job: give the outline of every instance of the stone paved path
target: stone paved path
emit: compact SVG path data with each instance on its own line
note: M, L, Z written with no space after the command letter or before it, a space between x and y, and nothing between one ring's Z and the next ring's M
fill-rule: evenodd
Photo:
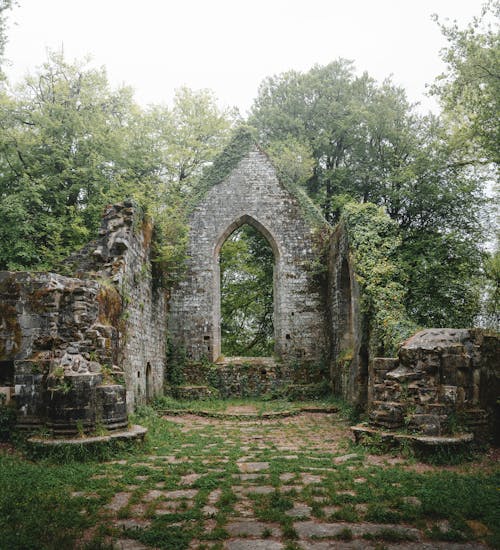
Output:
M162 421L169 428L172 439L138 461L109 461L101 482L107 478L109 496L100 513L115 549L140 550L147 548L211 548L233 550L262 550L384 549L429 550L433 549L468 550L487 548L480 540L481 524L475 526L479 538L473 542L445 542L452 530L448 521L423 519L418 514L423 502L413 494L401 494L401 482L391 479L390 472L397 468L398 472L418 470L419 464L396 457L355 453L349 446L349 431L335 414L304 414L291 418L265 421L260 419L228 420L204 418L193 415L163 417ZM374 505L372 496L375 490L385 491L388 495ZM442 534L442 540L429 540L428 535L431 530ZM85 495L79 493L75 498L94 499L95 491ZM155 543L163 530L168 534L160 544ZM380 488L377 484L382 473L388 476ZM98 526L85 535L90 541ZM172 540L171 547L164 540Z

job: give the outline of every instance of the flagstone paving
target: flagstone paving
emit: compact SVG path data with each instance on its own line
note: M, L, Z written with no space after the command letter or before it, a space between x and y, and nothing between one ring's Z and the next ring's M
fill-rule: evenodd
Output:
M416 463L403 458L352 451L348 426L334 414L304 413L295 417L267 420L259 418L218 419L201 417L192 414L168 416L156 421L158 430L167 428L165 440L138 461L115 460L103 464L103 473L93 478L88 492L74 491L74 497L88 503L95 502L95 497L101 495L101 527L113 549L142 550L147 548L245 550L402 549L409 550L424 549L477 550L487 547L479 537L472 542L452 540L447 534L453 531L440 517L435 520L419 515L423 505L421 498L404 490L398 479ZM387 481L378 486L381 471L387 472ZM236 412L250 414L253 407L240 407ZM380 501L373 502L374 491L380 491ZM391 471L399 472L391 482ZM88 542L91 532L82 539Z

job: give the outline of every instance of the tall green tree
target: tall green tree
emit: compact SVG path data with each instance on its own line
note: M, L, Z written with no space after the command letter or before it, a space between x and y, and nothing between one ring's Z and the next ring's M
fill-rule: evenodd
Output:
M133 107L131 90L124 88L114 91L110 89L104 70L89 69L83 64L69 64L59 54L52 54L38 74L28 77L10 96L4 97L0 118L0 161L2 169L0 175L0 218L2 222L0 229L0 264L3 268L16 269L27 267L48 268L77 246L87 241L98 224L103 205L107 202L116 174L120 169L120 159L124 157L121 136ZM13 224L4 223L9 219Z
M70 63L59 54L50 54L49 58L36 74L28 77L15 90L0 97L0 269L54 269L61 260L96 234L104 204L132 197L157 220L158 232L158 255L164 262L164 268L174 271L180 262L187 229L184 219L187 196L193 193L202 170L224 146L233 121L229 113L218 108L211 93L181 89L177 94L172 108L158 106L143 110L134 101L131 89L124 87L114 90L110 86L104 69L93 69L87 61Z
M0 0L0 76L4 75L1 71L1 67L4 60L4 55L5 47L7 40L7 12L16 4L16 0Z
M457 24L447 25L442 23L435 17L443 34L448 41L448 45L442 52L442 57L446 65L446 72L438 77L431 91L440 98L445 113L453 127L456 145L468 150L469 160L476 162L499 163L500 125L499 119L500 105L500 33L499 29L500 15L500 1L490 0L484 5L481 15L477 17L464 29L460 29Z
M310 157L314 160L306 186L309 193L321 206L326 218L333 222L339 217L338 198L341 193L357 200L379 202L382 194L398 183L390 178L405 160L412 143L414 121L403 91L387 81L380 86L366 74L359 76L355 74L352 62L341 59L325 66L315 66L307 74L293 71L265 79L260 88L252 109L250 121L258 130L262 141L274 155L275 162L281 164L279 150L286 150L285 146L278 144L300 143L306 151L310 151L311 157L301 153L295 157L307 163Z
M339 60L323 67L317 66L306 73L290 72L266 79L260 88L250 118L278 167L288 163L284 159L291 156L293 171L298 175L297 165L304 167L302 180L310 196L320 205L328 221L336 222L344 205L350 201L369 202L382 206L399 225L401 236L400 260L407 270L408 282L407 305L416 321L427 326L470 325L478 308L478 290L475 282L479 273L481 256L478 243L481 239L480 209L483 202L483 175L469 164L462 149L456 147L450 127L439 117L419 115L407 101L404 91L388 80L379 84L366 74L358 76L350 62Z

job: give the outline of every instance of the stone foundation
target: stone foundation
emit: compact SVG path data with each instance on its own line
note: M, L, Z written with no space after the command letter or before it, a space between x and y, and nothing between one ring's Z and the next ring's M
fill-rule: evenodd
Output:
M471 432L481 441L493 437L498 440L498 406L496 402L500 388L500 337L477 329L429 329L417 333L400 348L398 358L375 358L370 362L369 379L369 425L384 430L401 430L424 436L447 436L462 432Z

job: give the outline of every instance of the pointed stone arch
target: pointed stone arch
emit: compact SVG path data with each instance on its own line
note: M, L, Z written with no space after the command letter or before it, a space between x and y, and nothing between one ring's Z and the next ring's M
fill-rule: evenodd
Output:
M170 300L169 331L174 347L185 349L187 358L197 360L204 357L216 362L220 352L220 274L218 260L220 249L227 237L239 227L247 223L259 230L268 241L275 255L274 292L274 314L275 354L284 362L318 362L325 357L325 306L323 297L311 266L317 259L314 237L319 224L311 222L298 198L279 181L271 160L255 145L225 178L211 187L193 211L189 220L188 256L186 277L173 289Z
M264 237L273 251L274 260L273 279L273 319L279 318L280 314L279 307L280 299L279 273L280 261L280 253L278 244L273 234L264 224L254 217L248 214L243 214L233 221L221 234L217 240L214 249L213 262L214 260L214 300L213 321L212 325L213 331L212 341L213 349L212 355L215 359L219 357L221 353L221 314L220 263L219 261L221 248L230 236L241 227L247 224L258 230ZM276 325L274 329L276 341Z

